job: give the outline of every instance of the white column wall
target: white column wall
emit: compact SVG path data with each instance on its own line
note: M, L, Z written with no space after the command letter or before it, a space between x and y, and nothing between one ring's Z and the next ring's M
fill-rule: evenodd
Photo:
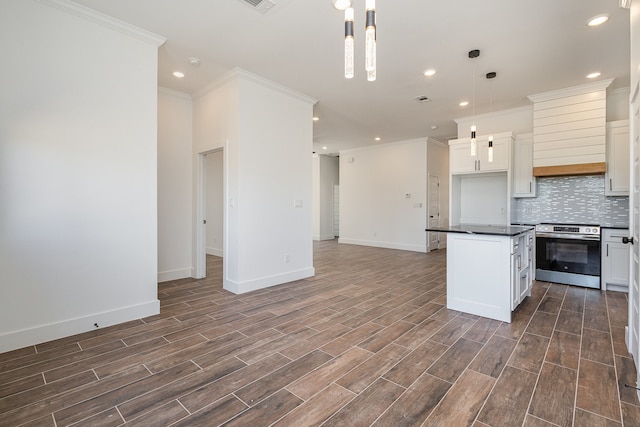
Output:
M0 48L4 58L0 88L0 195L0 352L59 338L102 327L158 313L157 284L157 48L163 39L153 35L103 23L99 17L84 18L83 9L72 3L61 2L52 7L47 3L19 0L4 0L0 17Z
M224 189L224 288L235 293L241 293L314 275L312 253L312 106L315 101L241 70L235 70L214 86L195 96L194 103L194 166L198 161L199 154L223 147ZM295 201L300 201L302 207L295 207Z
M158 93L158 281L163 282L192 276L192 192L193 182L192 159L192 98L186 94L166 89L161 87Z
M237 181L236 195L230 191L229 197L235 197L236 203L228 212L238 220L237 241L238 276L234 278L227 275L226 289L239 293L313 276L312 235L312 130L313 100L276 86L255 76L239 73L239 135L237 147L238 175L229 179Z
M427 138L344 151L340 151L340 242L370 246L426 252L427 172Z

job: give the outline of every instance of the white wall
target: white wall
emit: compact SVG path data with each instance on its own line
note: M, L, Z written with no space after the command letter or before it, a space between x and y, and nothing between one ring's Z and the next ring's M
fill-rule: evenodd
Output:
M158 93L158 281L163 282L192 276L192 207L193 201L192 192L193 182L192 159L192 98L183 93L161 88Z
M0 49L3 53L2 77L0 83L0 179L0 352L46 341L105 326L158 313L157 286L157 48L163 39L128 27L116 27L96 16L89 19L79 15L84 9L72 3L57 2L55 8L39 1L4 0L0 17Z
M224 217L225 229L224 288L237 294L314 275L312 253L312 106L315 101L249 73L236 69L222 80L196 97L194 104L194 162L198 163L198 154L224 146L224 169L225 189ZM294 206L297 200L301 207Z
M223 257L223 158L223 151L219 150L206 155L206 249L206 254Z
M531 133L533 130L533 105L500 111L475 116L475 121L473 117L464 117L455 120L458 125L458 138L470 137L470 128L474 121L477 127L477 135L483 135L511 131L515 135L523 133Z
M313 240L329 240L334 239L334 185L339 185L339 158L334 156L320 155L315 154L313 160Z
M349 150L340 151L340 242L354 244L426 252L427 180L427 138ZM413 207L419 203L421 207Z

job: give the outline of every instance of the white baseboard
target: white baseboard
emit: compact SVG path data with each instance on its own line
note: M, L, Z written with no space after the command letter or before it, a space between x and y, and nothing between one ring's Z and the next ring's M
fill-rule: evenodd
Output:
M193 277L192 272L192 267L185 268L158 272L158 283L174 280Z
M153 300L148 302L137 305L65 320L7 333L0 335L0 353L38 344L97 329L95 325L102 328L158 314L160 313L160 300Z
M373 241L354 239L340 237L338 241L340 243L384 248L426 253L427 249L426 244L422 245L416 245L397 243L389 242Z
M241 283L225 279L223 281L223 288L235 294L240 294L277 285L315 276L315 270L313 267L304 269L285 273L273 276L247 281Z
M319 241L330 240L336 239L334 235L327 235L319 236L315 235L311 238L315 241Z
M222 257L224 256L224 253L222 249L217 248L207 247L206 250L206 254L215 256Z

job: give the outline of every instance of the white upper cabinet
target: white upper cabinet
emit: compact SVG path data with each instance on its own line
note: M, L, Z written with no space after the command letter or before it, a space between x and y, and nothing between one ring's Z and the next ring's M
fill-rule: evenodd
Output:
M536 183L533 174L533 134L522 134L515 137L514 149L513 174L513 197L536 197Z
M511 148L513 137L511 132L505 132L493 135L494 139L493 146L493 161L489 161L488 135L479 136L477 139L477 152L476 156L471 156L470 151L470 138L463 138L449 141L450 151L450 174L459 174L485 172L509 171L511 162Z
M607 167L605 185L605 195L610 196L629 196L630 165L629 134L629 120L621 120L607 123L606 135Z

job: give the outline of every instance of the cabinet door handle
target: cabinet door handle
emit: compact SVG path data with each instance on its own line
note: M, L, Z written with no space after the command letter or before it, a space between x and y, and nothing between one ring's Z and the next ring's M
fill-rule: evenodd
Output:
M529 185L529 191L531 194L532 190L532 183L530 180Z
M606 255L608 258L609 254L609 244L607 244L606 247Z
M612 191L612 178L609 179L609 185L610 183L609 188L610 186L610 191Z

